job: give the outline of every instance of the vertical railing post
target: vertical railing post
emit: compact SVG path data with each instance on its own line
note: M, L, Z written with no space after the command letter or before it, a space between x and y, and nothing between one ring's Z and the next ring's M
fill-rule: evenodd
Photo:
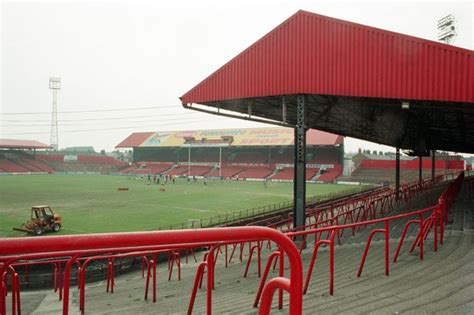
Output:
M214 254L212 250L210 250L207 259L207 268L208 270L207 275L206 296L206 311L207 315L211 315L212 313L212 293L214 282Z
M63 315L68 315L69 307L69 301L70 281L70 277L72 265L74 264L76 260L79 256L79 254L76 254L70 258L66 264L64 272L64 279L63 300ZM60 288L62 285L61 283Z
M419 252L420 260L423 260L424 258L424 249L423 244L424 246L424 239L425 229L424 218L422 213L420 216L420 233L419 248L420 254ZM427 226L425 227L427 228L429 227Z
M330 271L329 293L332 296L334 293L334 274L335 270L334 266L335 258L335 234L337 234L336 229L332 231L330 242L330 249L329 247L330 254L329 261L330 267L329 265Z
M396 149L396 153L395 157L396 163L395 172L396 170L395 182L396 198L398 203L400 196L400 148L397 147Z
M434 183L435 177L435 158L436 150L433 149L431 152L431 156L432 160L431 158L432 163L430 164L432 164L431 171L431 178Z
M285 258L284 251L281 249L279 249L280 254L279 261L279 277L284 277L284 271L285 261L284 263ZM278 309L282 309L283 307L283 291L284 290L280 289L278 294Z
M389 246L389 220L385 220L385 275L388 276L389 276L389 262L390 258L389 255L390 251Z

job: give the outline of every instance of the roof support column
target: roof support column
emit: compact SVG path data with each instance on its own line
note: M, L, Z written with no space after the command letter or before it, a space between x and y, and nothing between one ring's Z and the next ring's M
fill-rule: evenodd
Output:
M422 157L421 155L418 157L419 161L419 182L421 186L423 176L422 175Z
M189 145L188 150L188 172L187 176L189 177L190 176L191 164L191 145Z
M294 150L295 148L294 160L294 227L299 227L305 225L306 220L305 216L306 182L306 106L307 100L305 95L297 95L297 118L296 125L294 129Z
M397 201L399 199L400 185L400 148L396 148L396 156L395 154L396 162L396 167L395 172L396 170L395 183L396 197Z
M434 181L435 175L435 156L436 150L432 150L432 154L431 155L432 159L432 163L430 164L432 164L431 175L433 181Z

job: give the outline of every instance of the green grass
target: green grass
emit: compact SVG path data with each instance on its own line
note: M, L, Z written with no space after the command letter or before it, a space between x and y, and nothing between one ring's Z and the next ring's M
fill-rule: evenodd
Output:
M145 181L116 176L76 175L33 175L29 176L0 176L0 236L21 236L26 234L20 232L12 231L12 227L17 227L29 218L31 205L49 204L63 218L63 229L57 234L71 234L152 230L193 219L203 219L250 208L292 200L292 191L293 187L291 183L271 183L265 188L261 182L246 182L214 181L210 180L206 188L201 181L194 183L188 183L184 180L178 180L176 184L169 184L165 186L147 185ZM307 196L354 189L349 186L326 184L307 184ZM117 187L128 187L130 191L117 191ZM166 191L158 191L163 187Z

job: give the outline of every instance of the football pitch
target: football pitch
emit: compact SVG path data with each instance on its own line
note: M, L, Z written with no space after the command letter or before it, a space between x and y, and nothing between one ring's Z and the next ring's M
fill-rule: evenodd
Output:
M30 208L35 205L50 205L54 211L62 216L63 226L59 234L73 234L154 230L180 224L190 219L205 219L224 215L253 208L292 200L293 183L283 183L271 182L265 187L262 182L209 180L206 187L202 179L195 182L188 182L184 179L177 179L175 184L169 182L165 185L149 184L147 179L135 179L124 176L76 175L31 175L29 176L0 176L0 237L11 236L22 236L26 233L13 231L11 227L18 227L30 217ZM353 192L360 189L357 187L332 184L307 184L307 196L324 195L340 191ZM118 191L118 188L128 188L128 191ZM55 235L53 232L45 235Z

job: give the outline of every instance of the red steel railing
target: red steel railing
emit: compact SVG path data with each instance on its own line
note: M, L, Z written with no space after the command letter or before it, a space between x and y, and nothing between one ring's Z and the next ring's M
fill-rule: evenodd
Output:
M234 242L249 241L259 241L270 240L276 243L288 257L290 265L290 278L277 277L266 284L262 293L262 301L259 314L268 314L271 307L272 295L277 288L287 291L290 296L290 304L289 309L291 314L302 314L302 263L297 249L291 239L279 232L269 228L261 227L239 227L237 228L223 228L199 230L167 231L128 233L120 233L66 236L53 236L48 239L48 246L44 247L44 240L40 238L30 237L18 239L0 239L0 260L2 264L0 268L2 279L13 263L24 260L48 258L62 258L66 256L70 257L66 265L64 273L63 314L68 314L69 308L69 296L71 267L80 257L95 256L112 252L119 253L135 252L142 250L154 250L146 246L159 250L161 246L169 250L189 246L197 247L204 243ZM6 302L5 297L6 283L2 280L2 288L3 294L0 295L0 311L6 315ZM211 285L207 285L207 313L212 314L212 304ZM208 272L208 284L213 284L212 273Z
M395 253L394 262L396 262L409 225L415 223L419 223L419 230L417 236L410 249L411 253L417 245L419 249L420 260L423 260L424 246L424 241L427 237L431 229L433 229L433 248L436 252L438 244L438 237L442 245L444 236L444 227L447 223L448 214L464 180L464 173L460 173L454 182L450 183L439 198L438 203L434 206L419 210L388 217L342 225L335 225L319 228L315 228L305 229L301 231L294 231L286 233L290 238L314 236L314 246L305 281L303 293L307 292L318 250L322 244L329 246L329 262L330 266L329 285L329 292L332 296L334 292L334 256L335 238L345 230L351 230L381 223L385 224L383 228L373 229L370 233L358 268L357 277L361 276L365 261L374 235L381 232L384 235L385 275L389 276L389 268L390 252L389 243L390 223L398 220L415 216L420 219L408 221L405 226ZM323 233L327 233L327 240L321 237Z

